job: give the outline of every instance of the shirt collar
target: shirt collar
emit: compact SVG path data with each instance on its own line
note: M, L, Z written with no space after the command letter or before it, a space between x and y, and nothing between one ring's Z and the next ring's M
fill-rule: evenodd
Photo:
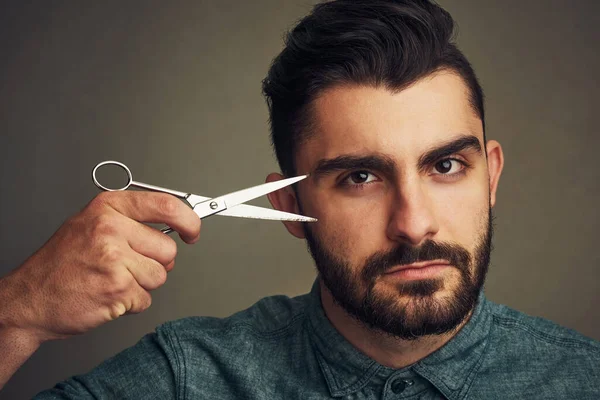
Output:
M308 311L308 317L313 347L320 367L333 397L347 396L360 390L375 380L384 382L386 376L391 375L395 370L384 366L360 352L345 339L331 324L324 312L321 301L319 279L313 285L310 295L310 305ZM458 399L462 391L473 379L487 347L489 333L491 326L491 316L488 303L482 291L470 319L456 335L442 347L422 360L403 369L409 369L426 379L449 399Z

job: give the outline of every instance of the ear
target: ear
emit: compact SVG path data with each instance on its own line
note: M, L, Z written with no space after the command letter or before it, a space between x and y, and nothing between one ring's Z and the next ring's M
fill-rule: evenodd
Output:
M488 167L490 190L490 201L492 208L495 204L496 200L496 194L500 177L503 169L504 161L503 153L501 145L496 140L489 140L486 144L487 159Z
M297 214L299 214L299 207L294 190L289 186L270 193L267 196L272 206L277 210ZM283 223L289 232L296 237L301 239L305 237L302 222L287 221L283 221ZM271 182L284 179L283 175L276 173L271 173L266 177L266 182Z

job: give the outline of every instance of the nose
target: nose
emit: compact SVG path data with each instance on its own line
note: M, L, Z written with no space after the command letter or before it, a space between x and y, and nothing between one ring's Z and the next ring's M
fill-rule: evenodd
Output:
M399 185L392 202L390 217L387 229L387 235L390 240L395 241L403 241L415 246L421 244L424 240L429 239L435 235L439 229L438 223L433 208L433 199L431 199L423 185L418 179L408 181L406 180Z

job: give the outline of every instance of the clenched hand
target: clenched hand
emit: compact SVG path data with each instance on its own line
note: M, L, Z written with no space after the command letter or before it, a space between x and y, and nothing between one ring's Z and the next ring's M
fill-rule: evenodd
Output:
M159 193L127 191L101 193L78 214L67 220L42 248L35 253L21 266L0 281L0 329L11 329L39 344L45 341L82 333L129 313L140 313L151 305L150 291L166 283L167 274L174 266L177 250L175 240L142 222L164 223L173 228L186 243L194 243L200 236L200 219L188 206L175 197Z

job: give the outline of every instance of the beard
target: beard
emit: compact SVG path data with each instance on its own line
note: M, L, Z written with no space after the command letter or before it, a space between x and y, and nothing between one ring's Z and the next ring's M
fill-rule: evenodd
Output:
M438 335L453 331L463 322L474 308L485 280L489 265L492 248L493 220L490 206L483 232L479 236L473 254L461 246L451 243L439 243L432 240L427 240L417 247L402 242L389 251L375 253L368 257L361 269L354 268L345 260L327 249L311 230L307 223L304 228L309 250L315 262L321 280L332 296L334 301L351 316L372 330L406 340L414 340L427 335ZM446 281L442 278L413 280L396 283L392 294L376 290L377 279L396 266L440 259L448 261L459 273L458 285L445 297L435 299L434 294L445 287ZM404 305L398 299L405 299Z

